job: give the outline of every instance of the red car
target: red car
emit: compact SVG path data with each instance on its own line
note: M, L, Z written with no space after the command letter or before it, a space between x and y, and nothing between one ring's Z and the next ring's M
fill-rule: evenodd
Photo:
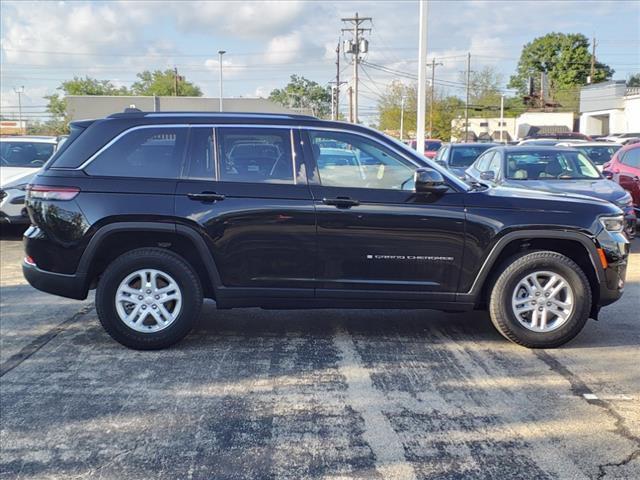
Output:
M640 212L640 143L634 143L626 146L617 151L613 156L610 161L603 165L603 174L608 178L618 183L632 195L634 207L636 212Z
M428 158L434 158L437 152L440 148L442 144L442 141L438 139L425 139L424 146L424 152L419 152L424 154ZM416 149L417 145L417 140L412 140L410 145L412 149Z

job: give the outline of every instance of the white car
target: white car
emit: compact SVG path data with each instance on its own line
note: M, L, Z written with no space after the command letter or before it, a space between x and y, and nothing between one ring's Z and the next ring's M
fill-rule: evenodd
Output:
M0 138L0 223L28 223L29 219L24 206L24 202L26 186L55 151L60 140L56 137L17 136Z
M599 171L603 171L603 165L609 162L614 153L622 147L622 144L604 141L594 142L572 142L563 142L555 145L559 147L570 147L579 150L584 154L595 164Z

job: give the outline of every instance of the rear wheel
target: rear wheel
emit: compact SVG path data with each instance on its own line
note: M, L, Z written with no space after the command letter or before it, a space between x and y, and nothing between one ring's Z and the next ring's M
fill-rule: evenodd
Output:
M508 339L518 344L532 348L551 348L559 346L574 338L583 328L589 316L592 298L590 287L587 277L577 264L564 255L550 251L539 251L520 256L507 266L499 275L490 295L490 314L492 322L499 332Z
M128 347L136 349L158 349L167 347L179 341L188 334L198 319L202 302L202 290L199 280L192 268L184 259L170 251L154 248L142 248L125 253L110 264L100 279L96 293L96 308L101 323L107 332L118 342Z

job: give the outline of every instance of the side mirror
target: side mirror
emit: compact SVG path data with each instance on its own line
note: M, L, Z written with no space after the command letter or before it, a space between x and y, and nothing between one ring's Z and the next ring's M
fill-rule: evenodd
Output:
M447 168L447 165L445 161L443 160L437 160L436 163L441 166L445 168Z
M602 173L605 178L609 180L612 180L613 178L613 174L612 172L607 170L603 170Z
M419 194L444 194L448 189L443 177L438 171L428 168L418 168L415 172L414 177L415 191Z
M484 171L486 172L481 172L480 177L481 180L494 181L495 179L495 172L493 171Z

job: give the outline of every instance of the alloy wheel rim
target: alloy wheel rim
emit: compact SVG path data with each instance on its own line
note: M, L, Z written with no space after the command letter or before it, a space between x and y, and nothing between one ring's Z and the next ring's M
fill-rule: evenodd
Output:
M535 332L548 332L558 329L568 321L575 308L574 293L568 281L561 275L555 272L547 271L537 271L526 275L520 280L513 291L512 300L512 310L519 323L526 328Z
M177 282L167 273L154 269L141 269L130 274L121 281L116 292L115 302L117 314L122 322L130 328L140 333L154 333L165 329L175 322L180 313L182 304L182 294Z

